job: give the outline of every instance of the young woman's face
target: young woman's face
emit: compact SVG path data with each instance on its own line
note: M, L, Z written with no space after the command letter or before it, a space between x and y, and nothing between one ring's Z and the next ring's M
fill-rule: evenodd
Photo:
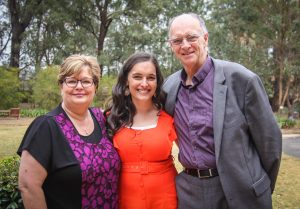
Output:
M157 80L156 69L154 65L151 61L145 61L147 62L142 62L135 64L131 70L128 75L128 80L127 82L131 96L133 102L147 101L151 101L152 103L152 97L154 96L157 86Z

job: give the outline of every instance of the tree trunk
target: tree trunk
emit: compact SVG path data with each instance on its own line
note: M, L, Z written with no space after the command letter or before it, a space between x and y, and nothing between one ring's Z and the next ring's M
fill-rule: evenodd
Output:
M103 7L99 7L100 15L100 22L101 20L100 29L100 33L99 33L97 41L98 43L97 53L98 57L100 57L104 47L104 42L106 35L108 31L108 29L112 21L112 18L109 17L107 9L108 9L108 1L106 1ZM101 71L100 77L102 77L102 67L103 67L100 63Z
M290 76L290 77L287 82L286 87L285 93L281 102L280 106L284 106L286 100L290 100L288 98L290 86L294 79L293 80L293 76Z
M16 0L10 0L8 1L10 14L11 19L12 33L11 49L10 66L13 67L19 67L20 55L21 42L22 42L21 34L23 33L25 29L22 26L19 19L20 14L18 9L17 8L17 4Z
M293 118L294 107L293 102L292 104L288 98L287 102L288 112L288 118Z
M20 64L20 56L21 46L23 38L22 36L26 29L29 25L34 15L38 13L38 7L42 1L43 0L39 0L31 1L30 0L26 1L24 5L20 2L16 0L9 0L8 2L8 6L11 19L12 36L11 47L11 51L10 66L12 67L16 67L18 68Z
M42 23L43 19L41 18L39 18L37 25L38 23L38 25L36 33L35 48L35 59L34 57L35 63L35 72L37 73L41 68L41 60L43 56L42 55L44 51L45 50L41 49L40 40L41 34L40 30Z
M20 31L22 30L16 27L14 28L13 29L12 34L11 51L10 66L13 67L19 68L20 56L20 52L22 40L21 35L24 31Z
M291 19L290 21L291 15L291 11L289 5L290 4L285 1L280 1L278 2L279 6L279 14L281 18L281 20L278 30L276 30L277 32L273 46L274 46L274 58L273 56L275 66L279 67L278 68L277 75L278 93L276 96L278 98L274 98L275 104L274 106L280 108L280 106L284 106L285 101L284 101L288 96L289 95L284 96L283 94L284 82L284 73L290 74L290 72L285 72L286 68L286 62L288 61L289 51L288 42L289 42L288 38L289 36L288 32L291 28ZM286 87L288 94L288 91L289 87ZM290 82L288 81L285 83L287 84ZM275 109L275 111L277 110L279 109Z

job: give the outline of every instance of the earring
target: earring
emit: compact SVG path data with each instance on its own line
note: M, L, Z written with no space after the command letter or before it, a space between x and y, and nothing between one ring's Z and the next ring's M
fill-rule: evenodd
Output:
M125 90L125 94L124 92L125 96L129 96L130 94L130 92L128 86L127 86Z

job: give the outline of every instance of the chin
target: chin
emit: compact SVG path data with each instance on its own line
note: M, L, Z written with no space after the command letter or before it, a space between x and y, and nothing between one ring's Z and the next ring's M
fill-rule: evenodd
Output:
M75 101L72 103L77 104L84 104L82 105L86 104L90 104L91 102L90 101L86 101L85 99L85 101L81 100L77 101L79 100Z
M136 97L135 100L141 102L147 102L151 100L152 102L152 97L147 97L149 96L145 97L147 96L143 97Z

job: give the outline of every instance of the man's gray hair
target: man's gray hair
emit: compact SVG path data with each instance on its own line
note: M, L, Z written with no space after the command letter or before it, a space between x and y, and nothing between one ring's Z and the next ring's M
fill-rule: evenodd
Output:
M206 27L205 22L198 14L194 13L184 13L182 14L181 14L177 16L176 16L169 20L168 29L168 35L170 35L170 29L172 24L175 19L179 17L184 15L188 15L198 20L199 23L201 28L205 34L206 33L208 32L208 31Z

